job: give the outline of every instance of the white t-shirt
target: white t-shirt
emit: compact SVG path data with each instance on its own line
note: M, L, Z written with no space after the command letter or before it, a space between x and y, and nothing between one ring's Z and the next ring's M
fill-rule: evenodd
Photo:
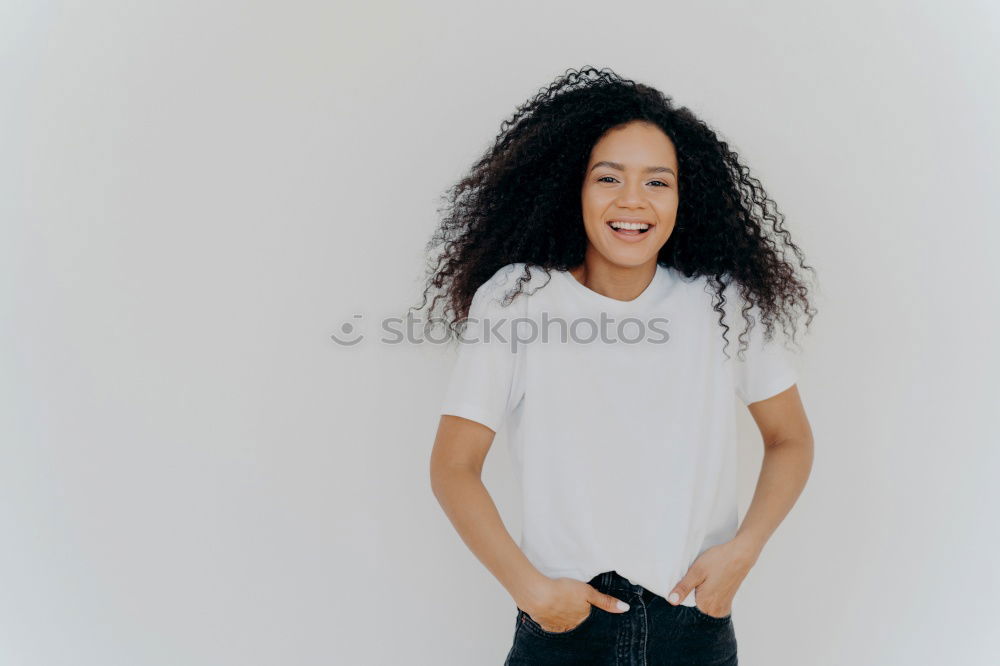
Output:
M614 300L583 285L567 271L531 269L531 278L508 307L499 302L524 272L524 262L504 266L476 291L440 412L480 422L495 431L505 425L516 479L522 492L523 518L519 545L529 560L546 576L587 580L610 569L665 598L703 550L733 538L738 527L736 424L736 407L771 397L796 383L796 373L779 326L765 346L758 307L749 310L757 321L747 335L750 345L741 361L736 354L744 324L734 283L727 288L725 305L729 359L724 355L719 313L712 308L712 290L705 277L686 277L674 268L658 265L652 283L633 301ZM695 606L694 593L681 602Z

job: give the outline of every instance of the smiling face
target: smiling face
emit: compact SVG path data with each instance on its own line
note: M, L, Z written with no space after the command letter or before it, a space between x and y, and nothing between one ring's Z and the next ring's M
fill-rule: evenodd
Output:
M673 143L661 129L648 123L633 121L604 135L592 149L582 187L582 211L585 230L589 240L588 255L596 252L601 257L589 257L622 267L636 267L655 262L659 251L674 229L679 200L677 158Z

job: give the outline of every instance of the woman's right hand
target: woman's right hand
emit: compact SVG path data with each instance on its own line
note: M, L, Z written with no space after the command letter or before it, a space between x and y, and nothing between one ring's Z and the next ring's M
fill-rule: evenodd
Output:
M612 613L626 612L629 608L627 603L612 596L601 592L589 584L575 579L563 577L549 580L544 589L539 590L535 601L517 605L544 630L550 632L566 632L578 626L589 617L592 605Z

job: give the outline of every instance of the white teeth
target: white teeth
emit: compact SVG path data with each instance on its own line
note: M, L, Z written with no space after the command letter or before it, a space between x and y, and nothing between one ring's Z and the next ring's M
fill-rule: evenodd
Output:
M632 223L612 221L609 225L616 229L631 230L643 230L648 229L650 225L645 223Z

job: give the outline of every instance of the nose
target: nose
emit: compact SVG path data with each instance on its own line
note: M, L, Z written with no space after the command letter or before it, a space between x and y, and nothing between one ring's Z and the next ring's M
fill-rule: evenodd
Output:
M627 208L642 206L644 202L641 192L641 185L633 182L632 184L627 184L622 190L617 202L620 207Z

